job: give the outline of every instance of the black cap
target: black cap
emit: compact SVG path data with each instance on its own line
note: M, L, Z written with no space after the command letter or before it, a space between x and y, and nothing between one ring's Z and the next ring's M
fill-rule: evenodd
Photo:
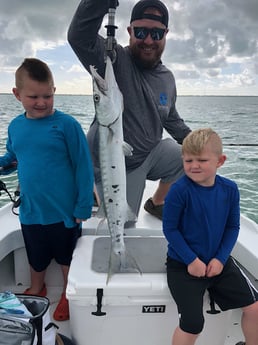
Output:
M132 11L130 23L136 20L143 19L145 18L154 20L159 21L165 25L168 28L168 24L169 16L167 7L159 0L140 0L134 7ZM155 15L151 14L144 14L145 9L151 7L153 7L158 9L162 15L162 16Z

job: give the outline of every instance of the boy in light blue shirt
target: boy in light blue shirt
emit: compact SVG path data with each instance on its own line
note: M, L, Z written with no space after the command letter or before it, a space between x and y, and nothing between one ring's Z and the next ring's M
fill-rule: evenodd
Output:
M64 279L64 289L60 301L54 314L54 318L59 321L65 320L69 318L68 302L65 295L68 273L73 251L77 240L81 232L80 222L91 217L91 212L93 201L93 170L90 153L85 135L79 123L71 116L53 108L55 88L52 73L45 63L37 59L25 59L16 72L16 86L13 90L14 95L23 105L25 112L12 120L8 128L7 151L5 155L0 158L0 167L10 166L13 162L17 162L18 175L21 201L19 215L26 249L31 269L31 286L24 293L43 296L48 294L44 282L46 270L53 257L61 266Z

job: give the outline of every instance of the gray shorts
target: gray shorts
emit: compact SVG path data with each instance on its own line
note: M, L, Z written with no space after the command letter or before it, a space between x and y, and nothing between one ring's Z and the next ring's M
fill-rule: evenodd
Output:
M181 145L177 144L172 138L167 138L160 141L160 142L149 154L143 164L134 170L127 173L127 201L135 215L138 216L139 211L145 186L145 181L150 180L154 181L159 180L165 183L173 183L180 177L183 175L183 165L182 160ZM97 183L96 186L101 199L103 194L102 191L101 183Z

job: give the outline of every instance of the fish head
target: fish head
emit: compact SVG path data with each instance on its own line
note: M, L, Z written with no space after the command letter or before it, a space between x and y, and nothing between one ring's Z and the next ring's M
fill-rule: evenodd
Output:
M109 57L107 57L106 63L105 76L104 80L99 74L96 69L92 66L90 66L90 70L92 75L93 81L93 97L95 108L97 120L101 126L108 126L115 122L122 114L123 108L123 97L121 92L117 84L114 73L112 63Z

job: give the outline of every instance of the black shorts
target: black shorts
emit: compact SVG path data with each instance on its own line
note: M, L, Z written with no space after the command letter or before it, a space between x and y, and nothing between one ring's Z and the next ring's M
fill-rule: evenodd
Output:
M55 223L56 224L42 225L37 224L29 225L21 224L22 231L29 263L35 271L40 272L46 269L50 263L52 259L55 259L58 264L62 265L69 266L71 262L73 253L77 240L81 235L81 225L79 224L72 228L66 228L63 222Z
M198 334L202 331L204 323L203 306L203 295L207 289L211 297L222 311L248 306L258 300L258 292L237 264L234 259L230 257L224 266L223 270L220 275L211 278L203 277L200 278L192 276L187 272L187 266L168 257L167 262L167 278L170 291L177 305L180 316L180 328L184 331L189 333Z

